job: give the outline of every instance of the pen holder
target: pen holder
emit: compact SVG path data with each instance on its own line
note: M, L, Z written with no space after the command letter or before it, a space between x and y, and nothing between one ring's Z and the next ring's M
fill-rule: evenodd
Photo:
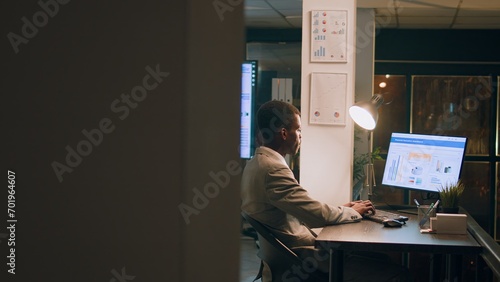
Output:
M430 218L437 216L436 215L436 208L429 205L422 205L418 207L418 223L421 229L429 229L430 227Z

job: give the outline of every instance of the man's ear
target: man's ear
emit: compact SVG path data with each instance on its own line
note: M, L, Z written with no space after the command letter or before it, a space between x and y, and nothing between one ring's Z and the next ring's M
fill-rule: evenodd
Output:
M280 133L280 137L284 140L286 140L288 135L288 133L286 129L285 128L281 128Z

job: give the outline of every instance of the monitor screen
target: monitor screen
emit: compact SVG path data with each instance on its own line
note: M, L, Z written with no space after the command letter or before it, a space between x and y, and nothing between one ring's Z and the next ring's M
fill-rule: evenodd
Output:
M382 184L402 188L432 192L438 192L441 187L447 184L454 184L459 180L466 148L467 138L463 137L459 137L402 133L392 133L383 176Z
M253 151L253 122L253 103L256 87L256 61L246 61L242 63L242 76L240 100L241 106L240 135L240 158L247 159L251 158Z

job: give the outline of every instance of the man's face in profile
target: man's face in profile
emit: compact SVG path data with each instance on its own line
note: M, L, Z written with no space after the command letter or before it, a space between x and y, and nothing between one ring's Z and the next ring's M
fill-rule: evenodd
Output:
M301 139L301 125L300 116L296 114L295 113L293 121L290 127L290 130L287 130L287 136L285 142L286 148L286 152L292 156L298 153L300 147Z

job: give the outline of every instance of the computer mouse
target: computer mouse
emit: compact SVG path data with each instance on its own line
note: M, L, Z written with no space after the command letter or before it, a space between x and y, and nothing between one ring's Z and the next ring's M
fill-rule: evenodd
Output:
M405 224L404 223L404 222L399 221L395 219L385 219L383 222L384 227L400 227Z
M399 218L395 219L398 221L403 222L404 225L409 219L408 217L400 215Z

